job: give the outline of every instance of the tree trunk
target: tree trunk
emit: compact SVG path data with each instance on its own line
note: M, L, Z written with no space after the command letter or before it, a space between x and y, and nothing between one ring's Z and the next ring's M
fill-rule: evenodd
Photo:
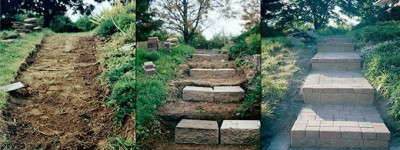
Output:
M314 26L314 29L317 30L321 28L321 24L316 21L313 22Z
M49 27L50 22L53 17L50 13L49 8L48 9L45 5L43 15L44 22L43 27ZM46 2L45 0L44 2Z
M183 26L184 30L183 32L184 40L185 44L188 44L190 39L189 34L190 34L189 32L188 25L189 27L188 18L188 4L187 0L183 0L182 2L183 6Z

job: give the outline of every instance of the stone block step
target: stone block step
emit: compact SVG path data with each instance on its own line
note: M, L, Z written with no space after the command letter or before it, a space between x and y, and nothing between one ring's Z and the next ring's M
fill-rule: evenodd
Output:
M213 90L214 96L214 102L238 102L244 99L245 95L245 91L239 86L217 86L215 87L214 88L214 92Z
M202 78L211 79L209 78L222 79L231 78L235 76L236 76L236 70L234 69L229 68L221 69L200 69L196 68L194 69L190 69L190 76L194 78Z
M323 44L319 44L317 47L318 52L353 52L354 50L354 44L352 43L321 43Z
M357 53L353 52L319 52L311 59L312 67L313 70L328 70L326 71L333 70L360 70L361 68L361 59L359 55Z
M384 123L381 117L375 107L371 105L304 105L291 130L291 146L294 148L352 148L369 149L373 148L386 149L388 148L388 142L390 138L390 132Z
M320 104L372 104L374 100L374 96L375 90L363 76L360 72L350 71L341 71L329 72L314 72L310 73L303 85L301 89L305 103Z
M212 102L214 99L213 88L209 87L200 87L190 86L186 86L183 90L183 94L182 99L188 101L201 101Z
M336 37L332 37L330 38L325 38L324 41L326 43L351 43L353 42L351 38L344 38Z
M224 120L221 126L220 130L221 144L239 144L248 145L255 144L259 143L260 131L260 126L261 124L259 120Z
M208 144L215 145L219 143L219 130L217 121L199 120L182 119L176 127L175 130L175 142L178 143L199 144Z
M204 62L202 61L215 62L221 62L228 61L228 54L193 54L192 56L192 60L195 61L200 61Z
M215 86L214 88L208 87L204 87L186 86L183 90L183 94L182 99L186 101L192 101L213 102L238 102L244 99L245 93L245 91L239 86Z

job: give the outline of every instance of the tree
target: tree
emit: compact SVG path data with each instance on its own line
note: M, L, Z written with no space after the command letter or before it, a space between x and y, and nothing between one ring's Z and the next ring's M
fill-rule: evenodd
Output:
M136 19L137 19L136 22L137 32L136 37L138 41L142 41L147 40L150 35L152 32L161 28L163 22L160 20L153 20L155 13L150 11L149 10L150 5L152 1L153 0L137 0Z
M268 20L273 20L278 17L279 11L280 13L284 5L281 1L282 0L262 0L261 3L261 18L263 22L270 21Z
M60 15L64 15L64 14L67 10L67 8L74 10L74 13L78 13L88 15L94 10L94 6L90 4L86 3L85 3L81 0L2 0L1 8L3 14L3 8L7 8L6 13L8 12L9 7L18 10L18 12L33 12L37 15L43 16L44 22L44 27L48 27L50 22L55 16ZM93 0L96 2L101 2L106 0Z
M248 31L260 22L260 1L258 0L246 0L248 1L243 1L242 4L243 9L244 13L242 16L242 20L246 21L244 25L246 30Z
M217 10L226 16L234 13L231 13L230 4L230 0L221 1L217 0L156 0L154 8L159 18L164 21L164 26L168 29L173 31L177 31L183 35L184 42L187 43L193 38L196 32L198 32L201 27L204 26L208 18L209 11Z

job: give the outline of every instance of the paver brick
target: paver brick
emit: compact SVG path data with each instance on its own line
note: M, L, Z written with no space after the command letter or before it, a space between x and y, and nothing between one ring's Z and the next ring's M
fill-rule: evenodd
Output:
M213 91L214 99L215 102L238 102L243 99L244 99L245 95L245 91L239 86L216 86Z
M211 102L214 100L213 89L209 87L200 87L190 86L186 86L183 90L183 94L182 99L188 101L204 101Z
M204 61L215 62L219 62L228 61L228 54L193 54L192 56L192 60L195 61Z
M213 73L213 78L219 79L223 79L230 78L236 76L236 71L235 69L231 69L227 68L228 69L215 69L211 70L213 71L212 75Z
M207 79L213 78L213 69L200 69L196 68L194 69L190 69L190 77L197 78L209 78Z

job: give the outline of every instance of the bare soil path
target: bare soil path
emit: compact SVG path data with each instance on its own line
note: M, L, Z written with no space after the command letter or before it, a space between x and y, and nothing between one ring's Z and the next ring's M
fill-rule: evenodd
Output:
M27 87L14 93L9 102L7 108L4 114L10 124L8 128L9 132L9 146L13 149L31 149L35 148L50 149L95 149L103 147L109 135L114 135L114 133L119 131L112 129L113 122L113 113L111 109L103 105L103 99L106 95L96 83L96 78L101 72L97 63L96 50L96 42L94 36L85 34L59 34L46 38L42 47L38 50L37 55L32 64L25 70L21 71L17 80L25 84Z

